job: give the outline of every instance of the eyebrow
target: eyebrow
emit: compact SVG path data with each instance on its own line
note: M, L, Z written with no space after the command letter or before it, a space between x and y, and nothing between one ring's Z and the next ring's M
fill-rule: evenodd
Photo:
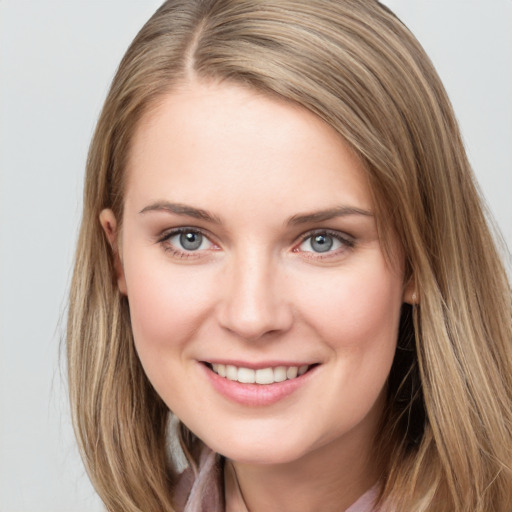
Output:
M288 222L289 225L298 225L308 223L314 223L321 222L338 217L342 217L354 215L360 215L368 217L373 217L373 213L369 210L361 209L356 207L346 206L342 206L315 212L295 215L290 218Z
M293 215L287 222L288 225L297 225L321 222L335 218L354 215L359 215L369 217L373 217L373 213L369 210L359 208L350 206L342 206L309 213ZM202 220L216 224L222 224L220 218L211 213L206 210L179 203L173 203L166 201L158 201L143 208L139 213L142 214L154 211L162 211L190 217Z
M180 203L173 203L165 201L158 201L142 209L139 213L142 214L153 211L162 211L190 217L202 220L216 224L221 224L220 219L208 211L190 206Z

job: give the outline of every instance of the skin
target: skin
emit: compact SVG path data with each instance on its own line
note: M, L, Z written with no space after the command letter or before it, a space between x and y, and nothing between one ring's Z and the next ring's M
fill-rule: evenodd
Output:
M301 107L235 85L192 82L170 93L142 120L134 136L128 164L122 232L117 231L118 222L111 210L103 210L100 220L118 259L118 285L128 297L136 348L149 379L171 410L206 444L232 461L246 502L251 512L276 511L344 510L378 480L379 469L371 457L384 402L385 384L394 357L401 304L412 294L403 284L403 261L395 261L392 267L385 259L378 239L370 191L362 164L332 128ZM203 361L233 360L246 362L287 361L318 364L296 391L271 405L245 405L230 400L213 388ZM199 250L185 251L175 228L193 228L205 236ZM319 254L310 237L323 232L333 244L332 249ZM166 203L179 204L209 212L210 219L187 210L170 211ZM309 215L343 207L342 214L325 218Z

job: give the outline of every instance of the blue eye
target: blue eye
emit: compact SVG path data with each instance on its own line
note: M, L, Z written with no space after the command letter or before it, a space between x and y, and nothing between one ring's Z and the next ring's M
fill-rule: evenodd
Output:
M354 242L346 237L344 237L339 233L324 232L316 232L304 238L298 248L300 251L314 253L323 253L334 252L340 249L353 247Z
M193 251L197 250L201 247L203 240L203 236L201 233L189 232L179 234L179 242L182 247L187 250Z
M176 251L181 251L185 253L190 252L194 252L211 248L213 245L208 238L198 231L186 228L184 229L175 230L164 237L161 241L170 246Z
M316 252L325 252L330 251L334 244L334 238L325 234L320 234L310 238L310 245L312 249Z

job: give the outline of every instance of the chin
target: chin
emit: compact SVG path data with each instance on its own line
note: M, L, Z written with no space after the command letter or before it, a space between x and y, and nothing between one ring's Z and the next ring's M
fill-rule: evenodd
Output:
M254 465L273 465L286 464L297 460L304 456L307 451L305 441L300 442L289 439L285 443L282 436L269 438L257 438L249 435L245 436L232 436L227 442L208 440L204 442L212 449L225 457L238 463Z
M294 462L298 460L303 453L299 454L294 450L285 451L265 450L266 451L249 449L243 450L234 450L230 449L225 451L224 453L220 452L224 457L241 464L252 465L280 465Z

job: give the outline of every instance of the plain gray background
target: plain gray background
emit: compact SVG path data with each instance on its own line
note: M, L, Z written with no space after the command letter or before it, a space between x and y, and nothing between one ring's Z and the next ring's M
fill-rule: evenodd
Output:
M118 63L133 36L159 4L159 0L0 0L0 512L94 512L102 509L86 477L77 454L70 425L64 379L59 360L59 344L62 337L66 295L79 216L84 164L90 137L109 84ZM488 202L510 247L512 236L512 0L389 0L385 1L413 31L432 58L446 86L458 116L471 161Z

